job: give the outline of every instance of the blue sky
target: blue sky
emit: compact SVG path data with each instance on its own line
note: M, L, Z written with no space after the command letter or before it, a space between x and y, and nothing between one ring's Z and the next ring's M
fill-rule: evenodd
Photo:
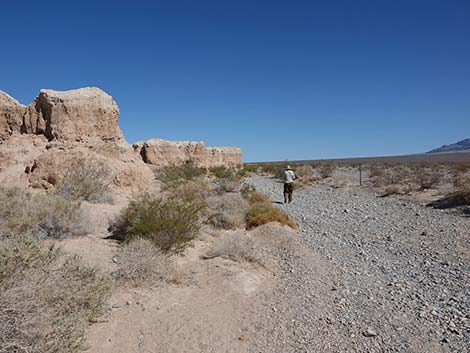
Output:
M27 105L43 87L63 90L87 86L98 86L112 95L121 108L121 127L130 142L153 137L180 140L203 140L209 145L237 145L243 148L245 161L308 159L403 154L421 152L470 136L470 2L449 0L370 0L278 1L274 0L154 1L57 1L10 1L2 3L0 15L0 88Z

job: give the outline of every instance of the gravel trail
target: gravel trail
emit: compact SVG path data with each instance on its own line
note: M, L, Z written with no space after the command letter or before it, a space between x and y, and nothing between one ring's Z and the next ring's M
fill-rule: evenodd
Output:
M260 336L253 351L282 353L303 352L469 352L470 342L470 219L455 212L437 210L394 198L381 198L368 189L356 187L341 189L321 185L296 191L290 205L279 205L299 226L299 242L304 249L293 256L284 256L278 287L268 300L264 316L260 318L259 327ZM272 179L257 176L249 178L248 182L277 202L282 201L282 184Z

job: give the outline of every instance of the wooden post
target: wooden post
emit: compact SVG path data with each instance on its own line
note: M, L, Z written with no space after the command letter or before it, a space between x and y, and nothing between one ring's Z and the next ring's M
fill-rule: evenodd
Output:
M362 186L362 164L359 164L359 172L360 176L359 174L360 178L360 186Z

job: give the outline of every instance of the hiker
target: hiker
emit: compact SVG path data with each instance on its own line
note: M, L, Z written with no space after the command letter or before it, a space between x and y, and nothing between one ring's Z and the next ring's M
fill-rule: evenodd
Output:
M284 173L284 203L291 202L292 200L293 189L294 185L294 181L296 178L295 174L291 167L288 164Z

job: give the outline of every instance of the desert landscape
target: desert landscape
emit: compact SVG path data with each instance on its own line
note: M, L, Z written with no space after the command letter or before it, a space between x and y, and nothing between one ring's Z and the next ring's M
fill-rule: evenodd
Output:
M358 166L357 161L316 161L291 163L296 174L293 203L283 204L282 181L286 163L250 163L243 166L241 149L234 147L206 147L203 142L178 142L156 139L128 144L119 127L119 107L112 97L96 87L65 91L43 90L28 107L0 91L0 353L58 352L122 353L155 352L264 352L466 352L470 343L469 299L470 165L464 162L437 163L421 160L417 163L376 161Z

